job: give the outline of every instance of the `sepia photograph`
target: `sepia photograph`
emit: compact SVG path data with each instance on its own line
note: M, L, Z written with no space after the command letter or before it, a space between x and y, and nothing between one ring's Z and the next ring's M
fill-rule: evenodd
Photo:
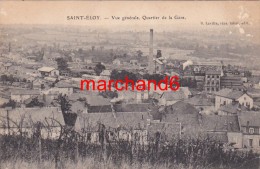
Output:
M0 1L0 169L146 169L260 169L260 1L150 1L20 1Z

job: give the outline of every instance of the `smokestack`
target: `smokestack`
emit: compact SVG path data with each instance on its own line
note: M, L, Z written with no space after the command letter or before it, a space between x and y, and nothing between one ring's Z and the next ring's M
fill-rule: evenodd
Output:
M153 73L154 69L153 68L153 29L150 29L150 36L149 51L149 69L150 73Z

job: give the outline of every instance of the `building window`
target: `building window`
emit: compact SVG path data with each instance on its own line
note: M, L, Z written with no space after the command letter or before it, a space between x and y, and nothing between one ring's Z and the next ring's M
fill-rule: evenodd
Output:
M249 132L250 134L254 134L254 128L249 128Z
M246 100L246 97L244 97L244 100Z
M259 140L259 147L260 145L260 138Z
M249 139L249 146L252 147L253 147L253 139Z

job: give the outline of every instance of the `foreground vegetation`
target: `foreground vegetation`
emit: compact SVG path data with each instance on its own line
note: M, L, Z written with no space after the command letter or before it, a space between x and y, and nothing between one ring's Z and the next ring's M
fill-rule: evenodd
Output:
M39 139L35 137L31 138L27 138L19 136L0 136L0 168L22 168L53 168L57 169L62 168L68 168L115 169L119 169L123 168L128 169L145 168L152 169L169 169L167 168L175 169L209 169L258 169L259 163L258 155L251 152L242 152L227 150L224 149L223 145L209 139L185 140L176 140L171 143L166 144L158 143L151 143L145 146L132 142L122 142L122 141L110 143L110 142L104 143L101 139L101 144L92 144L79 140L73 139L73 136L56 140L47 140Z

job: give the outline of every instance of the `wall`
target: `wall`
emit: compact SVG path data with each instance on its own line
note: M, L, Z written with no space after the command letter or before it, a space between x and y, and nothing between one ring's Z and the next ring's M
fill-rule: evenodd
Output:
M252 107L253 109L253 99L246 94L245 94L241 96L238 100L239 103L244 106L247 107L247 104L251 110Z
M228 138L228 142L231 143L237 143L233 146L236 148L243 148L243 135L242 133L232 132L228 132L227 134Z
M220 96L216 96L215 99L215 109L219 109L222 104L223 106L224 102L226 102L225 105L230 104L232 103L232 99L226 98Z
M32 97L32 95L13 95L12 93L11 98L11 99L17 102L23 102L28 99Z
M243 139L243 147L246 146L248 148L250 148L249 143L249 139L252 139L253 140L253 144L251 148L255 149L259 149L260 150L259 142L260 140L260 135L250 135L244 134Z

